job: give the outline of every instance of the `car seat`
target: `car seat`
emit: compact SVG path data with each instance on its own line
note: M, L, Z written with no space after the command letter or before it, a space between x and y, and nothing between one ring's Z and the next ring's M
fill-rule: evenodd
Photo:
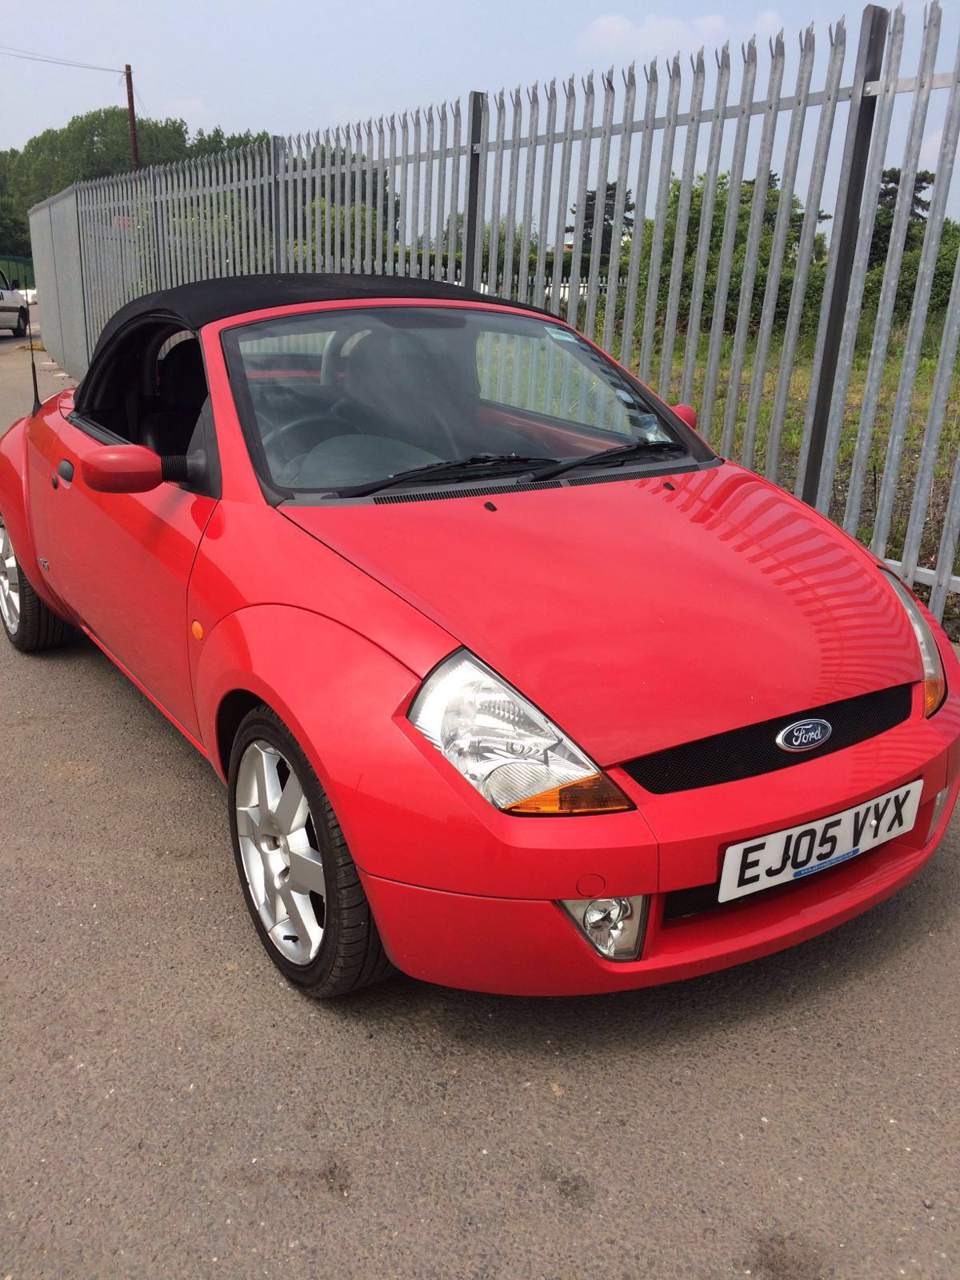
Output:
M142 419L139 435L139 442L160 455L185 455L189 450L191 439L208 392L199 339L190 338L177 343L159 363L157 376L159 408Z

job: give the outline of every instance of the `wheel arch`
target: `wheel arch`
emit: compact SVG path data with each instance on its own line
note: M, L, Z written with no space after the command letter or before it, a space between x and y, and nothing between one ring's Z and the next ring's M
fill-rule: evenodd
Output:
M215 766L225 778L228 773L233 743L242 722L251 711L260 706L268 706L263 697L247 688L239 687L231 690L223 696L217 708L215 722L215 747L216 755Z
M243 717L261 703L279 717L309 759L343 826L349 826L349 798L366 752L378 756L378 741L394 732L391 722L399 706L407 703L420 683L420 677L372 641L329 617L289 605L264 604L247 606L223 618L200 643L194 665L195 696L202 741L212 766L223 781L227 780L231 746Z

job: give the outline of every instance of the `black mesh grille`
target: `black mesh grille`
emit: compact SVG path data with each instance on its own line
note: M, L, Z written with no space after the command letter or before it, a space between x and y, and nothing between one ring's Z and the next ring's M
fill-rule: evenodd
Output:
M621 475L608 474L588 475L569 478L565 483L570 487L576 487L586 485L605 483L618 480L640 479L652 476L679 474L698 470L698 463L670 464L649 469L641 473L634 472Z
M530 489L558 489L562 487L559 480L535 483L502 484L443 490L411 491L377 494L374 498L374 504L384 505L441 500L468 497L492 496Z
M663 923L667 924L675 920L709 912L722 908L740 907L745 903L751 903L758 897L768 902L774 897L791 893L815 879L822 885L827 878L840 871L845 864L840 864L819 870L815 877L805 877L789 881L755 894L725 902L719 902L720 881L678 890L669 891L664 894ZM864 862L868 862L876 851L872 849L859 855L856 861L862 867Z
M627 774L648 791L663 794L734 781L790 767L845 748L875 736L905 720L911 710L912 685L905 684L805 710L666 749L627 761L621 766ZM781 750L775 743L776 734L793 721L808 718L825 718L832 727L832 734L823 745L809 752L791 753Z
M712 910L718 906L719 881L680 890L668 891L664 896L663 921L667 923L672 920ZM791 881L791 884L801 884L803 880Z

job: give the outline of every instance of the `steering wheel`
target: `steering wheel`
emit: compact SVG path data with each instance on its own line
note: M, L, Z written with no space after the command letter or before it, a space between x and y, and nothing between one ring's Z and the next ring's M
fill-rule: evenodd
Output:
M358 329L351 326L333 333L324 350L320 375L320 384L326 386L338 386L343 374L347 357L343 354L345 346L352 340L361 341L369 333L369 329Z
M331 421L332 415L329 411L323 414L313 413L305 414L285 422L267 431L261 431L261 442L265 450L268 446L279 451L283 451L284 441L301 429L312 427L327 430L333 425L337 430L337 434L343 434L348 432L359 433L361 429L354 424L338 419Z

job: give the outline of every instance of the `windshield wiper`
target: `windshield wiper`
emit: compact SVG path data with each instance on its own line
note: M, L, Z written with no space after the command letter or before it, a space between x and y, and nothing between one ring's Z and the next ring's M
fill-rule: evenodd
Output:
M544 464L558 464L558 459L540 456L528 456L513 454L491 454L481 453L460 459L441 461L402 471L377 480L339 488L331 492L340 497L363 496L399 484L416 481L422 478L430 480L452 479L490 471L504 473L514 470L522 472L529 471Z
M629 461L634 458L655 452L686 453L684 446L671 440L657 441L638 441L569 459L534 473L537 481L550 479L582 466L592 466Z

